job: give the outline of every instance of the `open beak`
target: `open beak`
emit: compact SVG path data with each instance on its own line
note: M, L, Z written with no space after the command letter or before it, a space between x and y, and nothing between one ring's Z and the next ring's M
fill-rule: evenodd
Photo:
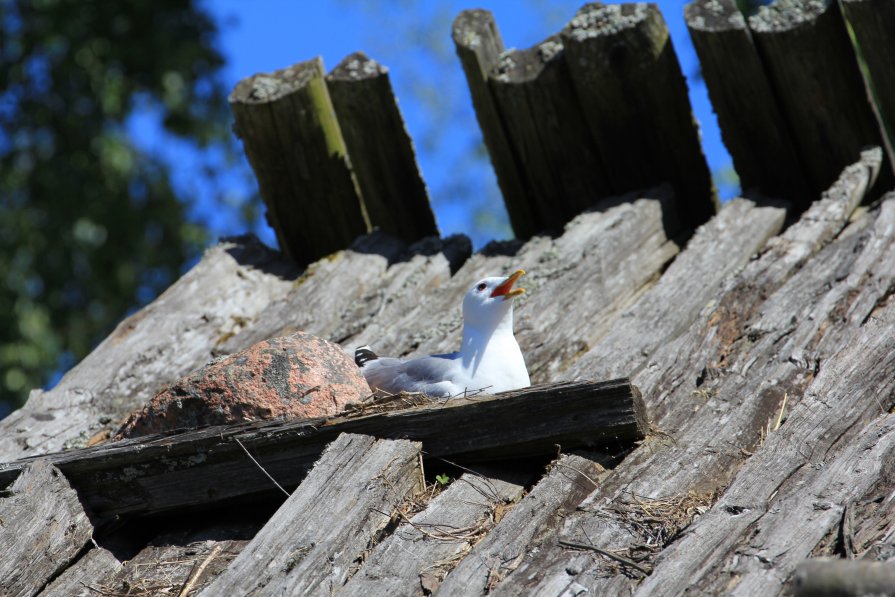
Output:
M505 300L518 296L524 293L525 289L519 288L513 289L513 285L521 276L525 274L525 271L520 269L511 274L507 279L493 290L491 297L503 296Z

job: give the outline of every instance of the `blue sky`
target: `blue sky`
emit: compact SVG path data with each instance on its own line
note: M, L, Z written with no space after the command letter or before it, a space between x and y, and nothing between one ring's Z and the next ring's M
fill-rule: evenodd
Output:
M416 144L421 170L428 185L442 235L461 231L471 235L477 248L492 237L509 236L505 213L488 159L474 159L474 149L480 147L480 136L463 74L450 39L450 22L464 8L487 8L493 12L507 47L528 47L560 29L583 3L579 0L573 2L540 0L465 3L452 1L422 2L411 0L336 0L331 2L207 0L203 3L220 23L220 48L227 61L223 74L229 89L243 78L259 72L268 72L320 55L328 71L345 56L360 49L387 66L406 124ZM215 159L183 148L156 132L151 112L133 120L132 133L143 146L160 152L176 165L176 182L200 197L193 217L205 222L216 236L243 232L244 226L234 209L221 208L195 174L204 160ZM703 82L698 77L698 64L683 18L683 1L665 0L658 2L689 85L693 110L702 128L703 146L712 172L729 169L731 161L723 145ZM227 183L233 206L249 193L250 176L246 176L244 163ZM270 244L275 243L272 233L263 222L254 231ZM739 192L735 185L720 185L722 198L729 198Z

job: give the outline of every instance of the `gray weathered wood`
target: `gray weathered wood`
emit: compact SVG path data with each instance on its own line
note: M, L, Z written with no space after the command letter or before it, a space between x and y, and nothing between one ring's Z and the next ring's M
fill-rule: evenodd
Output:
M93 527L76 494L57 468L46 461L38 461L25 468L0 501L0 564L0 595L28 596L37 594L46 584L68 566L91 538Z
M235 595L330 594L347 580L355 563L376 541L378 536L389 523L404 500L422 487L420 444L403 440L380 440L367 436L344 434L329 446L302 483L223 574L201 593L208 596Z
M477 119L500 187L515 236L521 239L528 239L539 230L538 223L531 210L532 201L525 173L511 147L507 136L508 132L497 107L488 85L488 75L497 63L499 56L505 49L491 11L478 9L462 11L452 25L452 38L459 58L465 73Z
M592 136L604 161L604 169L616 193L645 188L663 182L669 182L674 187L683 221L693 228L707 221L716 212L717 200L699 140L699 133L693 117L686 86L664 19L656 5L643 3L604 5L595 3L585 5L562 31L565 58L569 65L577 94Z
M152 512L213 503L229 498L255 496L278 491L244 452L243 445L282 486L297 486L327 444L344 432L368 434L386 438L405 438L423 442L427 455L468 461L543 456L555 453L557 443L564 449L587 447L612 451L643 438L647 425L639 392L624 379L607 382L571 382L531 388L490 396L477 396L435 402L418 407L366 415L293 422L273 422L209 428L174 435L115 442L94 448L47 456L66 474L92 512L101 517ZM29 460L0 465L0 487L8 484Z
M268 208L268 221L275 230L281 249L298 264L305 265L333 252L346 248L359 236L369 231L369 222L349 160L347 150L325 81L322 61L319 57L269 74L259 74L239 81L228 99L235 118L235 128L258 181L260 193Z
M39 593L39 597L93 597L103 590L99 587L105 584L104 579L121 571L123 566L121 562L109 551L100 547L91 549Z
M773 4L761 7L757 13L749 18L749 27L777 97L814 192L819 193L834 181L842 168L853 162L864 147L872 145L881 146L882 140L876 119L867 97L861 73L839 9L839 3L831 0L778 0ZM886 161L884 180L891 181L891 172Z
M563 53L562 41L557 34L526 50L513 50L502 53L489 78L492 95L506 129L506 136L526 177L531 203L530 209L538 230L561 230L563 225L599 199L613 194L595 144L590 136Z
M878 111L891 168L895 171L895 73L891 66L895 61L895 39L891 34L891 23L895 23L895 0L840 0L840 6L853 34L859 56L866 66L866 75L869 75L872 97Z
M885 597L895 596L895 563L883 562L854 561L824 558L807 560L797 566L793 582L793 594L797 597L860 597L870 595Z
M409 242L439 234L429 201L427 190L418 168L412 141L407 132L391 86L387 68L359 51L343 59L326 77L326 82L371 226Z
M731 155L742 189L748 193L758 192L766 196L794 200L802 206L815 199L774 93L752 40L745 19L734 0L695 0L685 7L686 23L700 63L700 67L719 125L724 143Z
M547 537L552 537L551 529L595 488L600 478L606 474L602 466L593 460L575 455L563 455L550 466L547 473L518 504L503 517L497 524L460 562L447 576L438 589L438 596L486 594L519 564L528 551L537 550Z
M493 526L503 509L519 500L524 492L521 485L471 473L465 473L432 501L425 509L408 520L404 519L394 532L371 551L360 568L338 592L339 595L363 597L369 595L414 596L434 593L443 577L477 540Z
M132 410L140 407L166 385L204 364L213 357L213 352L245 327L250 327L272 302L285 295L297 273L293 266L251 236L226 240L207 251L201 261L152 303L119 324L115 331L74 368L50 391L34 390L26 405L0 422L0 461L84 446L94 434L113 431Z
M846 171L829 198L819 203L726 286L716 302L704 311L688 333L659 350L635 379L643 380L646 402L655 408L654 426L662 431L628 456L564 524L560 538L589 544L629 559L657 553L665 543L650 533L670 538L713 501L714 493L729 483L779 413L785 394L792 409L815 377L818 368L831 367L840 351L860 334L862 324L895 281L895 266L882 264L893 249L895 229L889 222L891 208L859 219L830 244L821 249L815 236L810 244L802 237L808 229L833 235L846 224L847 206L854 206L872 180L871 168L862 164ZM498 587L503 595L524 592L560 593L579 584L595 593L631 591L631 581L621 570L641 579L639 571L613 560L595 559L587 552L568 551L556 545L527 560ZM683 502L693 504L667 523L642 523L643 512ZM852 272L845 277L835 272Z

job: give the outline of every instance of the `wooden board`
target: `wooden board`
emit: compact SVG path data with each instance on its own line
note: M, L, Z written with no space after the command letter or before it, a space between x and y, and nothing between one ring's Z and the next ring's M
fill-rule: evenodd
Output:
M75 492L56 467L41 459L25 468L0 500L0 574L0 595L34 596L52 579L69 565L91 538L93 527Z
M62 453L47 457L62 469L93 513L102 518L128 514L147 513L219 502L231 498L253 496L278 491L274 484L245 453L247 449L266 471L284 487L297 486L325 447L343 432L368 434L386 438L405 438L423 442L427 456L471 460L545 456L555 453L557 443L565 449L588 446L614 451L642 438L647 428L639 392L624 379L605 382L569 382L486 396L451 399L413 408L345 418L243 425L226 428L217 427L164 436L116 442L90 449ZM0 486L8 484L29 461L0 465Z
M348 578L356 561L375 543L379 535L395 516L395 511L409 495L422 489L422 472L420 464L420 444L403 440L378 440L368 436L342 434L326 449L303 482L222 575L201 593L206 596L260 594L330 594Z
M39 597L91 597L101 593L100 585L104 584L103 579L122 571L122 563L108 550L101 548L93 548L76 561L39 593Z

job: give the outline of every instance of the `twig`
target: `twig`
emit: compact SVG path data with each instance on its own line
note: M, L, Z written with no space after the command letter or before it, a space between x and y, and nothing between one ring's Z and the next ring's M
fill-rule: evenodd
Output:
M282 487L262 466L250 453L238 438L234 436L234 439L236 442L243 450L246 454L256 465L287 497L291 497L291 494Z
M207 567L211 562L223 549L222 544L218 543L211 551L206 558L193 569L183 586L178 594L178 597L186 597L193 588Z
M779 429L782 423L784 412L786 405L788 397L788 393L785 392L778 417L773 430L775 431Z
M650 575L650 570L629 559L619 555L590 544L560 539L558 542L560 546L575 549L588 550L592 551L637 570L646 576Z

